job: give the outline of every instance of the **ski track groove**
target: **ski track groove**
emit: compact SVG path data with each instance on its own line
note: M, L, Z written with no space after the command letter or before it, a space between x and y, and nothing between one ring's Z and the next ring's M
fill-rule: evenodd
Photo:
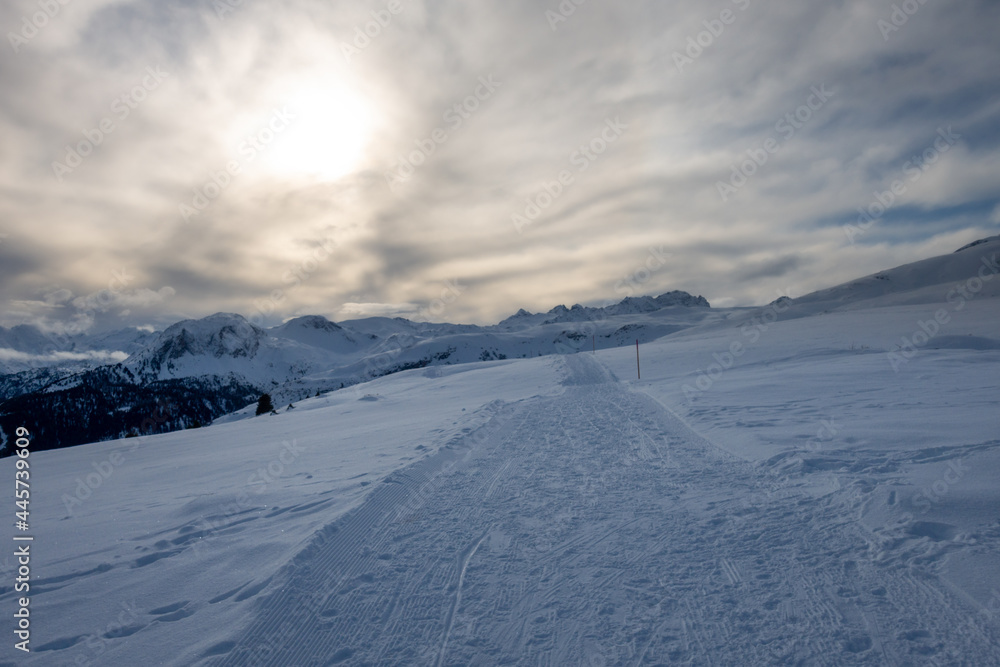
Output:
M472 432L386 479L362 504L325 528L258 597L254 618L234 637L235 647L226 655L206 657L200 664L207 666L460 665L822 664L839 665L914 664L1000 664L999 626L938 580L928 557L912 549L882 557L877 542L852 520L867 498L851 487L816 498L784 477L719 450L656 400L623 387L597 360L582 354L563 358L568 370L563 394L498 407L476 438Z
M489 528L487 528L471 548L463 555L453 602L448 614L445 631L442 640L441 646L435 666L440 667L443 661L447 648L447 643L453 628L454 622L454 615L461 603L461 596L464 580L469 562L489 532Z

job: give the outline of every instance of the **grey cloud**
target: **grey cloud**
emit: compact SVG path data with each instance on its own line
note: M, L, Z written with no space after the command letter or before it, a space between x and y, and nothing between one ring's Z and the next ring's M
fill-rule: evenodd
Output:
M740 271L737 275L738 279L743 281L754 280L762 278L768 278L783 277L801 265L801 259L797 256L786 256L773 259L768 261L757 263Z
M983 237L990 215L978 223L962 206L996 210L1000 60L992 29L1000 17L996 3L924 4L905 26L884 40L876 24L890 9L860 1L793 5L755 0L742 12L734 2L681 6L663 2L585 3L552 31L544 13L559 3L414 1L348 63L340 49L370 17L370 7L290 0L278 6L244 3L220 22L210 3L137 1L96 4L16 55L0 57L0 83L19 94L0 98L0 128L6 143L0 158L0 231L12 236L0 246L0 296L6 304L44 300L44 288L91 295L108 283L107 267L128 266L138 276L134 290L177 290L160 304L144 303L123 319L137 323L230 310L248 313L276 289L284 296L273 317L312 311L333 313L344 303L419 304L433 300L441 280L457 278L472 286L447 316L489 322L526 307L586 301L616 283L655 238L678 253L649 283L650 292L677 287L739 304L767 303L777 277L802 287L845 280L901 258L951 249L956 234ZM184 224L177 208L239 153L240 134L259 127L298 85L321 88L340 81L370 103L374 127L356 171L333 183L319 183L269 168L266 151L244 168L195 221ZM940 220L916 219L904 229L920 230L919 239L888 231L881 255L851 247L829 220L847 220L947 123L963 134L962 148L912 189L910 205L941 212ZM523 236L515 233L509 217L566 167L571 153L616 115L631 125L621 141L590 166ZM55 182L50 163L110 113L110 103L133 85L148 64L171 73L63 183ZM803 105L813 85L836 91L727 202L721 200L716 185L776 131L775 122ZM383 175L438 127L449 134L402 188L390 192ZM680 73L672 57L727 7L737 19ZM492 73L503 85L456 129L442 115ZM324 238L337 238L329 259L311 262ZM16 7L0 10L5 25L19 21ZM68 308L50 308L47 317L70 317ZM98 313L94 326L110 325L110 313ZM10 253L14 238L31 252ZM76 260L83 247L91 262Z
M27 273L36 271L45 265L45 261L42 255L18 245L16 240L8 239L3 240L0 244L0 284L7 285Z

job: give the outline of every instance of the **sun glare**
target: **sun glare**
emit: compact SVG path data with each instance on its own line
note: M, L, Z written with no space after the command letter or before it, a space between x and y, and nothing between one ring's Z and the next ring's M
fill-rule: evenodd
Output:
M292 118L287 128L276 137L272 148L268 151L267 162L275 171L287 176L303 176L325 181L337 180L358 168L371 133L371 112L362 98L345 87L318 85L313 88L303 88L289 98L287 108Z

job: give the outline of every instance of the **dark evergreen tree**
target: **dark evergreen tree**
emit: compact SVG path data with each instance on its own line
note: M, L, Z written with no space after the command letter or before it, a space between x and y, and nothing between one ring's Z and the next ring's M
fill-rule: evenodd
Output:
M261 395L256 408L256 416L274 411L270 395L266 393Z

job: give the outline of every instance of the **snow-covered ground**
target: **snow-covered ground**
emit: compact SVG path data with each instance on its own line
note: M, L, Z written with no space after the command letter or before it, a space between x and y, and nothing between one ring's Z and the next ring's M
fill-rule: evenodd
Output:
M945 260L920 274L889 272L792 302L741 310L640 346L641 380L636 378L635 345L568 355L414 369L302 402L286 412L149 438L101 443L32 455L32 654L2 648L5 665L403 665L880 664L903 665L1000 664L1000 449L997 379L1000 368L1000 280L993 279L960 299L948 295L994 242ZM13 611L15 559L7 556L0 605ZM4 459L0 474L14 480L13 460Z
M406 466L487 422L501 401L516 401L552 390L552 357L517 365L502 362L414 372L371 382L364 393L346 392L304 401L286 414L157 436L120 440L31 455L32 488L31 519L34 553L32 590L33 636L31 656L4 647L5 656L19 664L189 664L252 614L255 597L312 538L314 533L353 507L389 473ZM17 561L10 555L1 562L6 579L0 604L16 599L12 589ZM4 459L0 468L14 480L13 459Z

